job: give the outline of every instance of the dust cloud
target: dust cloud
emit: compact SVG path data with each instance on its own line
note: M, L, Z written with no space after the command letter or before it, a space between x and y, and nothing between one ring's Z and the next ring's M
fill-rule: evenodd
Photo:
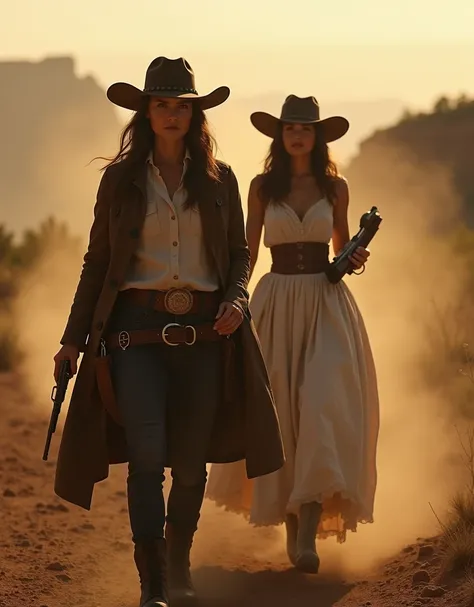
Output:
M58 135L58 139L47 139L41 159L36 168L38 176L47 183L50 192L63 193L64 205L60 213L52 215L52 224L46 232L40 254L31 268L19 280L18 291L13 307L13 321L17 329L20 348L23 354L19 369L32 403L42 411L49 411L52 405L50 397L54 383L53 374L54 365L53 358L60 346L59 341L63 332L78 282L93 216L93 208L100 176L101 161L95 161L89 164L93 157L87 156L83 147L68 144L66 139ZM49 217L56 209L44 204L41 217ZM67 407L74 383L74 378L69 385L64 411ZM70 201L68 191L75 191ZM63 413L59 426L65 421ZM48 229L48 220L44 220L44 224ZM62 162L59 153L62 149Z
M76 251L67 249L60 244L50 243L36 264L34 270L28 273L22 281L14 306L14 321L18 328L19 346L23 354L19 369L33 405L41 410L49 411L52 405L50 398L52 387L54 383L53 374L54 365L53 358L60 346L59 342L65 325L76 287L81 266L82 256ZM73 385L73 380L68 389L66 406L71 394Z
M321 543L322 555L347 572L362 572L416 539L436 534L440 528L429 504L442 516L452 494L460 484L462 472L452 461L460 450L452 419L454 407L438 389L437 376L446 374L446 381L457 382L459 361L446 370L445 349L467 329L457 315L457 305L462 298L466 267L452 252L443 230L455 227L459 217L460 207L449 173L439 166L424 165L405 148L374 149L367 162L369 170L361 170L354 162L353 175L353 193L350 216L351 232L356 231L362 213L377 205L384 220L378 234L371 245L372 256L364 276L348 277L346 281L356 298L363 313L373 348L379 379L381 418L378 458L378 487L375 509L375 524L362 526L357 534L349 535L346 545L338 546L331 542ZM443 331L451 332L451 343L443 343L440 337Z
M378 461L379 478L374 525L361 526L357 534L349 534L346 544L338 545L332 540L320 542L320 550L326 572L361 574L411 541L438 532L429 503L441 514L460 477L450 458L457 450L455 433L445 414L449 406L421 372L420 360L428 356L435 376L443 353L434 350L432 336L439 328L439 314L449 316L462 294L464 270L440 235L440 228L456 222L459 206L448 174L434 166L423 166L405 150L385 150L372 154L372 163L365 181L348 175L353 194L350 215L352 233L356 231L361 213L376 203L385 221L371 247L373 254L364 277L349 277L346 282L354 293L364 315L374 351L380 384L381 424ZM53 245L21 287L16 306L16 313L21 333L21 344L26 353L22 370L35 402L49 411L52 380L52 360L65 324L79 275L83 252L66 253L57 246ZM256 561L270 567L273 559L285 559L283 529L253 530L241 519L205 503L196 554L198 562L211 562L227 552L229 563L240 554L252 554ZM73 221L78 225L92 218L92 208L95 192L90 191L78 218ZM235 542L230 546L219 543L219 528L234 529ZM242 155L232 164L250 177L257 172ZM263 250L252 285L269 266L268 254ZM246 182L241 182L243 201L246 208ZM371 182L370 173L377 174L377 187ZM79 235L86 241L88 235L82 229ZM353 172L357 175L358 168L355 162Z
M378 487L375 509L375 525L361 525L356 534L349 533L345 544L339 546L332 538L319 543L323 564L323 574L362 575L409 543L438 533L439 527L431 507L442 517L449 503L449 499L462 482L463 473L458 460L460 445L454 425L455 406L446 400L446 390L439 391L439 380L466 390L466 380L460 379L459 370L462 360L446 363L446 349L459 347L467 331L467 318L459 314L467 268L462 260L455 256L444 232L457 227L460 214L460 205L448 171L442 167L423 164L406 149L385 148L372 151L368 171L354 163L348 175L351 188L350 223L352 235L357 230L362 213L377 205L384 219L380 231L371 245L372 256L363 277L347 277L346 282L356 297L366 322L377 366L380 392L381 422L378 456ZM237 539L232 549L236 557L241 554L241 547L253 543L252 552L263 563L284 560L284 531L281 526L272 534L264 529L250 531L242 518L220 511L227 529L231 526ZM270 266L269 252L262 248L251 287ZM206 505L206 512L212 512L213 506ZM209 549L205 558L211 558Z

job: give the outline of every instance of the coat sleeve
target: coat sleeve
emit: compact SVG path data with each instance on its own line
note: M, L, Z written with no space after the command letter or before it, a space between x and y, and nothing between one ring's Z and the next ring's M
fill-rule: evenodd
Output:
M101 179L94 208L94 218L90 233L88 249L85 255L82 270L66 326L60 344L76 345L81 351L85 351L88 337L96 304L101 291L108 268L110 259L109 224L110 189L108 173L106 170Z
M235 175L229 167L228 179L229 195L229 216L228 239L230 266L227 284L227 289L223 300L239 305L245 312L248 307L249 294L247 290L250 272L250 253L245 234L245 226L242 206L238 183Z

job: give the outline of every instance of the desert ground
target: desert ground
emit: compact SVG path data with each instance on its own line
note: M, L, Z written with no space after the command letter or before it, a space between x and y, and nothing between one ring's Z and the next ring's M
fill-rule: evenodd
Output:
M32 407L23 393L21 378L13 374L0 375L0 463L2 523L0 527L0 607L7 607L81 607L136 607L138 599L136 574L133 565L125 490L125 466L114 467L108 480L97 487L92 510L88 512L57 499L53 491L55 460L60 437L60 425L54 437L49 462L43 462L41 458L48 418ZM206 502L193 553L193 574L203 607L256 607L261 605L310 607L384 607L428 605L461 607L464 601L459 582L439 581L439 538L420 538L417 544L406 547L367 576L347 577L338 572L333 563L323 563L319 576L303 575L291 569L285 557L282 531L277 529L253 529L235 516L219 510Z

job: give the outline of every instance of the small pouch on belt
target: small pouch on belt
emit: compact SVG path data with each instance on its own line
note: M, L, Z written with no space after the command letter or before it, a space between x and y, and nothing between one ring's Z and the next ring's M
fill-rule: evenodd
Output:
M106 353L105 342L101 339L100 354L95 359L95 364L96 376L99 394L103 405L106 410L112 418L117 424L121 425L121 421L115 396L111 373L111 357Z

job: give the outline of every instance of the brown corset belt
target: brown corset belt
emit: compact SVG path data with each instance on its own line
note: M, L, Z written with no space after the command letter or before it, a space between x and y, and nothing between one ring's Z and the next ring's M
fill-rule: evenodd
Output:
M329 265L329 244L318 242L299 242L297 243L287 243L274 246L270 248L272 260L271 272L281 274L313 274L325 272Z

